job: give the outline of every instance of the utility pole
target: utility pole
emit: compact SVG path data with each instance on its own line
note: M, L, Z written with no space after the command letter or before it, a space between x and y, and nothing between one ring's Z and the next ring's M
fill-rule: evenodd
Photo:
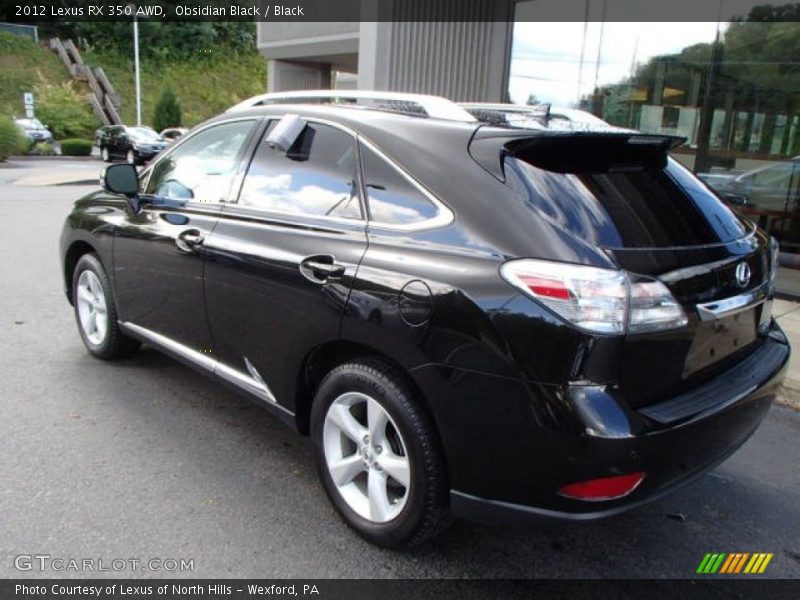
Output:
M128 5L132 10L133 14L133 33L134 55L135 77L136 112L137 126L141 126L142 122L141 117L141 97L140 74L139 51L138 18L137 17L136 6L132 4Z

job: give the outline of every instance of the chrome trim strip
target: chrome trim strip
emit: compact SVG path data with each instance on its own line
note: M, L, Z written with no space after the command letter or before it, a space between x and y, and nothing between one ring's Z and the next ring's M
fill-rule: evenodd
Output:
M233 384L247 392L254 395L291 416L296 416L292 412L280 405L266 383L258 381L226 365L163 335L129 322L119 321L120 327L166 350L173 352L188 361Z
M749 309L754 307L763 302L767 299L768 286L764 285L739 295L720 300L696 305L697 311L701 321L711 321L724 318Z

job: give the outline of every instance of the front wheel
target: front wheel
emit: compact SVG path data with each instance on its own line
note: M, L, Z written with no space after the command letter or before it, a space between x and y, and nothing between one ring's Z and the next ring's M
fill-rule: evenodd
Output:
M312 411L311 426L317 469L328 497L346 522L368 541L383 547L411 546L421 543L441 530L449 521L445 467L436 432L432 421L398 371L380 362L366 359L339 366L325 377L315 397Z
M136 155L134 151L135 150L129 149L126 154L126 161L130 164L131 164L135 165L137 161Z
M95 254L85 254L78 261L72 278L72 295L76 319L81 337L88 351L96 357L106 360L124 357L139 349L139 342L125 336L118 325L112 290L108 278L102 265Z
M106 162L110 162L110 159L111 160L109 151L107 147L102 147L101 150L101 156L103 161Z

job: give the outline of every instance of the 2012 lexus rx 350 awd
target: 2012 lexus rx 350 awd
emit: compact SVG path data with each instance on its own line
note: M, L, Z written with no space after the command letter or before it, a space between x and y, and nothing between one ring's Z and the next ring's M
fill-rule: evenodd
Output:
M544 517L579 521L612 515L657 497L722 461L748 439L769 410L789 357L788 342L770 314L778 247L765 233L742 221L668 153L681 139L635 133L586 120L554 119L541 107L516 118L517 111L458 106L441 98L354 92L314 92L253 98L191 131L138 175L132 164L107 167L102 189L77 201L63 228L61 251L66 292L88 351L102 360L122 358L145 342L238 389L311 439L324 491L345 521L363 537L384 547L420 543L441 529L451 516L481 519Z

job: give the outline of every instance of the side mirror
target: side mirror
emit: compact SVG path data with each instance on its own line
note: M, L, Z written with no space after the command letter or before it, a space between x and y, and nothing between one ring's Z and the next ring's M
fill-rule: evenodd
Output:
M109 166L105 169L101 177L101 181L104 189L110 192L131 197L138 195L139 187L138 174L134 165L128 164L117 164Z

